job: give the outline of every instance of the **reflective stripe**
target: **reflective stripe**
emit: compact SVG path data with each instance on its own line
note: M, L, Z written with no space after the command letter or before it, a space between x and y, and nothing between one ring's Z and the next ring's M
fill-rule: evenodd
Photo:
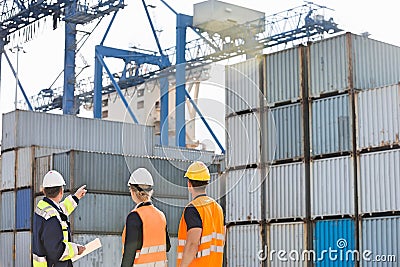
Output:
M198 251L196 255L196 258L205 257L205 256L209 256L211 252L222 253L223 253L224 249L224 247L222 246L217 246L211 245L211 247L207 249L201 250L203 251ZM178 256L177 257L178 259L182 259L183 257L183 252L178 252Z
M140 252L138 253L141 255L154 253L166 251L166 245L157 245L159 246L154 246L141 248Z
M167 265L167 261L160 261L156 262L148 263L138 264L134 264L133 267L166 267Z
M213 238L214 239L224 241L225 239L224 235L219 233L213 232L212 234L205 236L201 237L200 244L205 244L203 243L211 242ZM178 241L178 246L185 246L186 242L186 240L180 239Z
M35 254L33 254L33 260L37 261L38 262L47 262L46 257L42 256L44 257L38 256Z
M65 214L70 215L74 210L77 206L78 205L73 198L72 195L69 195L64 201L59 204L61 208Z
M178 256L177 257L178 259L182 259L183 257L183 252L178 252Z
M186 240L179 239L178 242L178 246L185 246L186 242Z

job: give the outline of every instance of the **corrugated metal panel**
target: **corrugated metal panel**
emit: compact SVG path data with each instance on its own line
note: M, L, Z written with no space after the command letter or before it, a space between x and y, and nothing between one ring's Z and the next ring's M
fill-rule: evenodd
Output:
M18 149L17 154L17 161L16 168L17 172L16 179L16 186L18 187L31 186L32 184L32 179L33 157L33 148L29 147L25 148L22 148Z
M339 157L337 158L332 158L312 161L311 172L311 213L313 218L317 217L321 217L329 215L355 215L354 202L354 182L353 157Z
M348 34L326 39L322 41L314 43L309 46L309 66L310 72L309 76L310 84L310 96L316 97L323 93L347 90L352 86L357 89L368 89L393 84L399 82L400 72L400 67L398 63L400 60L400 48L395 46L353 34ZM352 69L352 75L350 75L350 69ZM351 56L352 62L349 61Z
M246 267L250 266L254 267L258 266L262 266L258 258L258 253L262 248L261 225L235 225L227 228L226 251L226 261L228 267Z
M188 198L184 199L172 198L166 198L154 197L152 198L154 206L163 211L166 217L167 221L169 234L172 235L177 236L178 232L178 229L181 217L185 206L188 204L189 200Z
M16 255L15 262L15 267L24 267L31 266L31 241L32 235L31 237L31 232L17 232L15 235L15 246L17 257Z
M349 151L351 150L352 138L351 131L352 127L351 122L350 103L348 94L312 101L312 121L311 125L312 129L312 155L317 155Z
M170 237L170 240L171 246L170 250L167 254L168 264L169 267L176 266L177 254L178 238L176 237Z
M53 165L50 169L55 170L62 174L66 183L65 190L70 190L71 188L71 174L72 176L71 169L71 160L70 156L71 152L67 152L59 154L55 154L49 158L51 159ZM36 182L41 185L43 179L43 175L42 177L36 177L40 180ZM90 185L87 185L89 188L90 190ZM82 177L85 178L87 177Z
M260 163L260 143L262 124L261 126L260 115L257 111L257 113L250 113L238 116L229 117L226 122L227 126L227 134L226 143L227 167L232 167L251 164Z
M53 156L44 156L46 157L35 158L35 168L34 173L35 171L34 178L35 176L34 187L34 192L40 192L41 190L43 178L47 172L51 170L52 169L51 164L51 157ZM64 176L67 180L69 177Z
M353 71L354 87L358 89L366 89L389 85L399 82L400 72L400 65L398 64L400 61L400 47L395 46L368 38L352 34L351 34L353 54Z
M261 202L262 182L260 169L247 169L243 170L236 170L227 172L226 185L226 222L253 221L259 221L262 219Z
M15 193L14 191L11 191L7 192L2 192L1 195L1 207L0 211L1 215L0 220L0 230L13 230L15 227Z
M400 184L399 180L400 174L400 150L395 150L381 152L365 154L361 154L359 160L358 182L360 190L359 202L360 213L368 213L390 211L400 211Z
M361 251L372 251L368 258L362 258L362 267L397 267L400 255L400 217L383 217L381 218L369 218L361 221ZM385 259L381 256L384 256L387 261L381 262L377 262L377 255L381 260Z
M288 254L292 251L297 251L301 256L301 252L306 248L306 224L302 222L297 223L290 223L270 224L269 229L269 239L268 250L269 254L268 261L270 261L271 267L290 266L306 266L304 262L300 260L296 261L292 260L293 259L293 254ZM279 253L272 253L272 251L278 252L276 251L282 250L288 253L284 257L287 261L280 260L278 257Z
M7 232L5 233L0 233L0 246L1 250L0 265L2 267L9 267L13 266L14 259L13 259L14 239L14 233Z
M31 227L31 216L33 212L32 205L32 192L31 188L26 188L28 189L21 189L17 191L16 198L16 229L30 229Z
M264 92L268 103L271 104L290 100L295 101L301 98L301 78L302 71L301 67L302 61L301 47L297 47L271 54L265 56L266 64L266 92Z
M207 187L207 195L214 199L219 203L221 204L221 198L224 197L225 190L222 189L225 188L226 176L225 174L221 175L220 175L217 173L211 173L211 176L210 183Z
M156 145L154 148L154 156L159 157L165 157L171 159L175 159L191 161L201 161L205 163L212 163L215 155L213 152L201 150L181 148L179 147L172 147L162 146Z
M0 190L9 189L11 189L15 187L15 171L16 159L16 155L15 151L7 151L9 152L2 153L2 168Z
M225 67L226 75L226 114L232 114L230 113L256 108L260 106L260 81L259 64L258 59L254 58L243 62L228 66Z
M303 149L302 113L300 104L294 104L269 110L268 115L268 156L268 161L273 161L277 160L298 158L304 155Z
M135 205L130 195L123 196L121 195L93 194L88 194L80 202L76 210L72 213L71 220L73 224L72 228L75 233L89 233L94 232L117 233L121 234L128 214L134 207ZM104 218L106 214L107 219Z
M352 258L352 254L346 252L355 250L355 224L353 220L347 219L342 220L336 220L318 221L315 223L314 234L314 247L317 258L314 266L354 266L355 262ZM331 253L332 257L328 252L336 249L336 253ZM335 260L334 256L338 257Z
M357 96L358 139L358 143L357 146L359 150L373 147L386 146L400 143L400 84L397 84L386 87L373 89L359 92Z
M74 267L89 267L87 266L96 267L115 266L119 266L121 262L122 258L122 240L120 235L111 235L97 234L93 235L89 234L73 234L73 242L84 245L93 240L99 238L102 244L102 247L74 262Z
M60 149L54 148L42 147L38 147L36 146L34 150L35 154L34 156L37 158L38 157L50 156L55 153L61 153L69 151L69 149Z
M288 218L305 218L305 163L293 163L291 164L286 164L273 166L269 169L268 178L268 186L267 193L268 199L267 218L268 220Z
M341 35L336 37L326 39L322 41L313 43L309 47L309 56L308 60L309 68L309 84L310 96L318 96L325 93L345 90L349 89L349 83L348 79L349 75L349 65L350 63L348 55L349 52L346 40L346 35Z
M11 120L9 124L3 124L3 137L2 150L17 147L25 147L35 145L45 147L64 149L72 149L101 152L106 152L122 154L145 155L151 155L153 152L153 128L148 126L94 119L81 118L74 116L52 114L37 112L33 112L18 110L15 119ZM14 111L3 116L10 121L10 116L15 117ZM31 129L27 135L26 129Z

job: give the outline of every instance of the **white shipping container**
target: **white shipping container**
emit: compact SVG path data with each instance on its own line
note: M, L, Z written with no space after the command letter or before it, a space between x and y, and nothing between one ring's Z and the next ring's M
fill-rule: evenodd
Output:
M253 267L262 266L261 262L258 258L258 252L263 249L262 244L262 236L261 225L255 224L250 225L237 225L231 226L227 229L226 244L226 259L227 267L236 267L240 266L247 267Z
M34 159L33 156L34 151L33 153L34 148L32 147L27 147L25 148L19 148L17 151L17 156L16 169L17 173L16 178L16 187L32 186L33 161Z
M366 214L380 212L400 211L400 184L399 180L400 174L400 149L365 154L361 154L359 158L358 171L359 203L359 212L362 214Z
M2 159L1 164L2 164L1 173L1 177L0 190L11 189L15 187L15 171L16 157L16 153L13 149L12 151L8 151L1 154L2 155Z
M5 192L1 192L0 195L0 230L11 230L15 229L15 219L16 201L15 192L13 191L9 191Z
M2 232L4 233L0 233L0 246L1 252L0 263L0 267L8 267L13 266L14 258L13 259L14 253L14 233L12 232Z
M227 172L226 183L226 222L253 221L262 221L262 211L261 198L263 189L261 173L261 169L245 169L243 170L235 170Z
M357 110L358 126L357 130L358 138L358 142L357 146L358 150L368 149L374 147L387 146L391 146L395 144L400 144L400 84L397 84L389 86L362 91L357 94Z
M267 188L268 206L266 204L267 220L272 220L290 218L305 218L306 214L305 213L305 164L301 162L300 163L296 163L277 165L270 167L267 174Z
M355 214L354 203L354 181L353 158L348 156L345 157L331 158L320 160L314 160L311 164L311 214L312 218L322 217L332 215L349 215L353 216Z
M269 266L274 267L288 266L295 267L305 266L306 263L301 260L301 254L306 248L306 224L302 222L296 223L288 223L270 224L268 228L268 256ZM281 249L287 253L283 258L288 259L287 261L279 260L278 256ZM297 261L294 253L290 252L295 251L299 253L299 260ZM294 258L295 260L290 260Z
M260 72L259 68L260 60L255 58L229 66L226 66L226 102L226 115L237 112L257 108L259 107L262 99L262 86L260 83Z
M227 167L234 167L247 165L261 163L261 153L262 149L260 140L265 140L265 136L262 135L266 132L262 130L266 125L266 118L264 117L268 115L266 112L262 117L259 112L254 113L249 113L238 116L233 116L226 119L227 130L226 147L226 151Z
M15 235L15 245L16 255L17 255L15 259L15 267L25 267L30 266L32 261L31 258L31 242L32 236L30 231L25 231L23 232L17 232Z

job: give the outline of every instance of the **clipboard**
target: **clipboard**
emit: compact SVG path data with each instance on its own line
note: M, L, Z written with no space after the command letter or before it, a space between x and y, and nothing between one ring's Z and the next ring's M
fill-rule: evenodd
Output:
M99 238L97 238L92 241L86 244L85 247L86 248L82 254L81 255L77 255L72 258L72 262L74 262L85 256L94 251L100 248L102 245Z

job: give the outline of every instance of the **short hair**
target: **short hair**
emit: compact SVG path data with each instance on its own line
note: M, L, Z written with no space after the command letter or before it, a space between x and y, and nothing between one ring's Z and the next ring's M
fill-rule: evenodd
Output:
M192 186L196 191L202 191L206 189L206 187L209 183L209 181L201 181L188 179L188 180Z
M43 188L43 191L46 197L53 198L57 197L60 192L60 191L62 188L62 186L56 186L54 187L47 187Z

